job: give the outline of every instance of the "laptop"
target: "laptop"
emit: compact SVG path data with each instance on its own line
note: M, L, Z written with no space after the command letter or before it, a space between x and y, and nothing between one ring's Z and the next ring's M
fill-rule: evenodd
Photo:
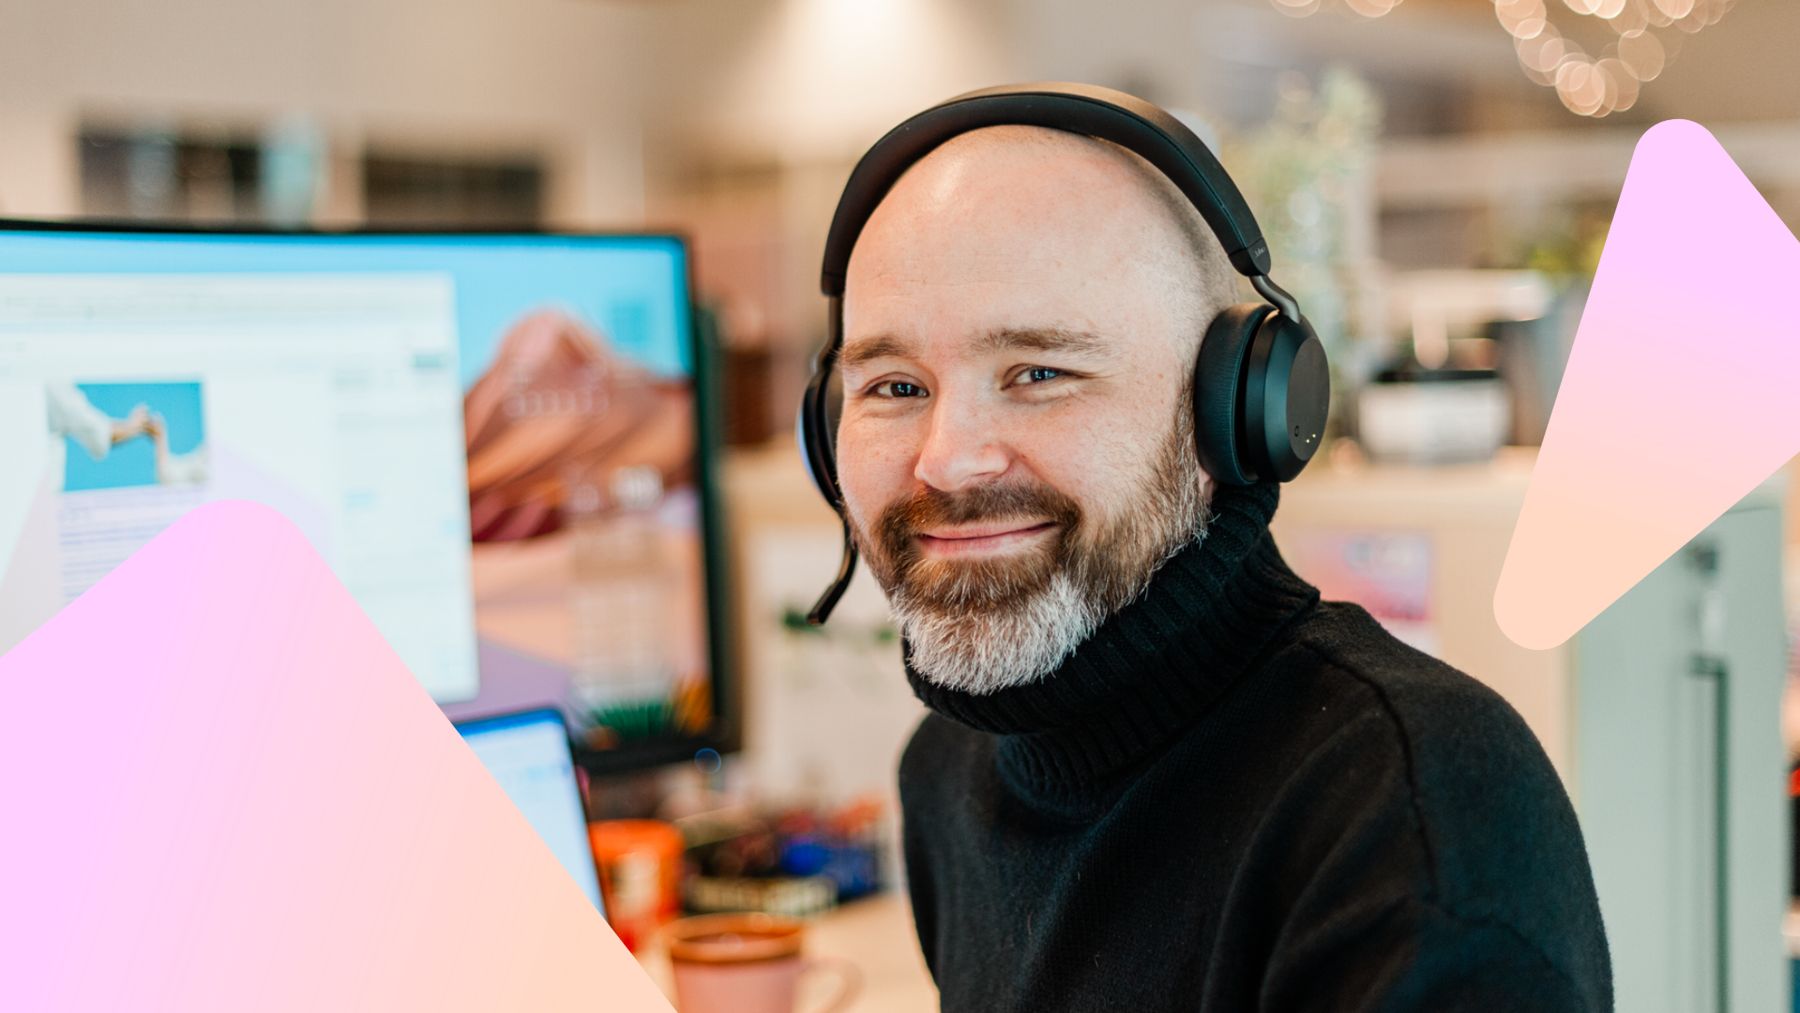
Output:
M605 915L579 784L564 721L558 709L546 708L491 716L457 723L455 727L601 914Z

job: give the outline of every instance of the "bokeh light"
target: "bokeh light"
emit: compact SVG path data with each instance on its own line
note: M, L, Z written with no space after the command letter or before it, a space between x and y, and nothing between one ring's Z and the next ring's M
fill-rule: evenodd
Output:
M1602 108L1605 98L1605 87L1603 77L1592 62L1585 57L1570 57L1557 68L1556 87L1559 96L1567 108L1581 115L1593 116Z
M1492 0L1496 19L1512 38L1520 68L1531 82L1554 89L1564 106L1579 115L1600 117L1632 108L1641 96L1643 85L1658 78L1677 55L1683 35L1693 35L1720 21L1736 0L1561 0L1561 5L1576 16L1600 18L1617 38L1605 46L1599 59L1590 57L1561 31L1545 0ZM1342 8L1365 19L1383 18L1397 8L1402 0L1340 0ZM1294 18L1316 14L1328 0L1270 0L1276 10Z
M1608 104L1610 111L1617 112L1626 110L1634 106L1640 93L1641 84L1622 61L1615 57L1606 57L1597 62L1597 68L1607 77L1610 87Z
M1650 25L1646 9L1647 0L1625 0L1617 14L1609 18L1608 25L1621 36L1645 30Z
M1665 65L1665 53L1662 45L1656 37L1647 31L1623 37L1618 41L1617 48L1619 59L1639 82L1649 82L1659 76Z
M1562 4L1575 15L1600 18L1617 36L1616 42L1607 45L1600 60L1592 59L1561 33L1543 0L1492 0L1496 18L1512 37L1520 68L1536 84L1554 88L1565 107L1579 115L1599 117L1632 108L1641 97L1643 85L1656 79L1674 59L1684 35L1692 35L1720 21L1736 0L1562 0ZM1657 29L1676 29L1658 34Z
M1568 51L1568 44L1553 27L1531 39L1515 40L1515 47L1521 64L1529 71L1548 76L1542 78L1543 83L1554 83L1554 71Z

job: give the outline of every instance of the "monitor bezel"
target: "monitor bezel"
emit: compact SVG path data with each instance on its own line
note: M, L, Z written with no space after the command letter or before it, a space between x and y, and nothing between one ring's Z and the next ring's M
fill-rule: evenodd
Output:
M569 734L566 720L560 709L552 706L544 706L497 712L453 721L452 725L465 743L471 734L479 735L515 728L553 723L561 733L563 742L570 752L571 761L579 769L581 765L575 755L576 742ZM574 787L576 806L585 827L589 824L589 801L581 777L576 775ZM597 864L595 862L594 883L600 911L604 917L607 906ZM590 862L594 862L592 837L584 832L583 838L587 848Z
M569 736L574 761L592 776L603 777L692 760L705 750L734 754L741 749L742 716L737 705L738 684L732 658L735 640L729 596L728 555L720 490L720 461L724 445L722 404L715 404L723 389L716 337L701 334L699 306L695 298L693 245L684 232L672 229L579 229L433 225L289 226L231 222L124 220L93 217L38 219L0 216L0 233L25 232L356 239L360 237L442 239L461 237L539 239L639 240L674 243L681 253L686 310L684 340L693 364L696 486L700 497L702 557L713 725L701 735L650 739L598 750ZM547 705L508 714L556 708Z

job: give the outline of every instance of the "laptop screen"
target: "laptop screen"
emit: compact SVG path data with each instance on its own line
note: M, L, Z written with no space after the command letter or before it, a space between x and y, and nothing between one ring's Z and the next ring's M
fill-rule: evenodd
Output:
M456 728L595 906L604 913L585 816L565 725L558 711L545 709L461 723Z

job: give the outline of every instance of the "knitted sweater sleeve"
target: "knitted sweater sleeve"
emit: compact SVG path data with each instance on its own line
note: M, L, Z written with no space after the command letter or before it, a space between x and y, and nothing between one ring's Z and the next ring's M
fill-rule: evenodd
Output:
M1262 829L1265 882L1288 884L1269 905L1281 913L1268 952L1263 1008L1285 1010L1459 1010L1606 1011L1612 1006L1608 955L1588 865L1573 811L1536 739L1499 697L1469 681L1427 684L1392 675L1369 683L1371 695L1327 742L1298 764Z
M1536 1013L1598 1013L1602 1009L1527 936L1505 922L1471 919L1409 897L1385 905L1363 904L1301 934L1267 982L1262 1008L1297 1011L1380 1011L1384 1013L1532 1011Z

